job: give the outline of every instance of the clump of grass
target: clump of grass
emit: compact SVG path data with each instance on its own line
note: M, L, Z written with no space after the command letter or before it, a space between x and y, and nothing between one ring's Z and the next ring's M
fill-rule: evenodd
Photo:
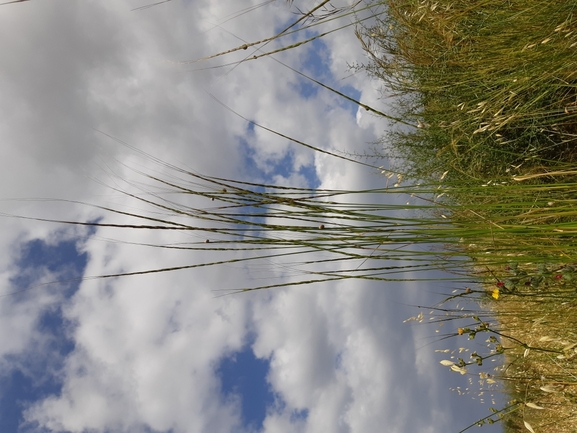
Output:
M392 98L392 115L410 121L416 128L397 127L383 134L383 153L396 161L395 169L412 178L439 185L434 201L440 205L436 212L466 234L458 241L446 242L445 248L465 252L474 264L466 270L483 284L479 290L467 289L451 298L471 297L498 322L475 321L469 313L443 308L444 313L472 319L471 327L459 328L454 335L475 338L479 333L490 334L488 353L451 365L459 373L490 356L502 355L503 363L496 377L503 381L512 395L511 404L492 416L479 420L479 424L504 420L505 431L574 431L576 385L574 364L576 338L573 319L577 298L575 287L577 209L575 189L576 174L577 102L576 83L577 41L576 2L507 1L486 0L480 1L389 0L375 3L375 23L358 27L357 35L369 57L368 65L357 65L383 82L383 96Z
M364 68L383 82L383 92L388 96L394 96L394 116L409 119L422 128L408 130L398 129L385 135L383 142L391 156L400 158L413 176L429 179L431 174L450 170L448 178L452 180L485 180L510 175L545 174L551 171L573 171L577 157L574 147L577 130L576 58L577 40L576 23L574 15L575 2L550 2L515 0L507 2L488 0L473 3L469 1L392 0L378 3L383 13L376 14L374 25L359 28L357 34L371 60Z
M567 265L560 268L531 263L521 265L514 262L501 268L487 268L486 272L494 279L493 283L477 290L467 288L456 293L432 311L431 321L436 324L460 319L460 326L454 331L453 336L486 343L485 350L455 355L440 361L443 365L460 374L465 374L478 379L481 394L491 390L498 383L502 383L510 398L504 408L491 408L492 413L471 426L503 421L506 432L523 431L527 429L526 423L537 431L546 432L572 432L577 416L577 372L575 366L577 339L574 316L577 305L577 294L572 283L576 270L575 265ZM463 308L466 299L475 301L472 308ZM460 302L456 307L449 306L449 301Z
M216 259L181 267L146 270L132 274L169 271L238 262L283 260L283 267L292 271L287 281L231 290L246 291L351 279L386 281L432 281L426 271L442 269L451 273L447 278L469 286L481 282L481 289L466 289L450 298L473 298L480 308L466 311L438 306L439 320L466 319L471 324L455 329L455 338L486 338L487 350L445 364L460 374L477 374L483 386L500 379L511 394L511 403L475 423L479 425L503 421L507 430L569 431L575 419L575 370L571 367L575 352L572 316L577 298L572 281L577 273L577 178L575 142L577 135L576 55L577 41L576 2L549 2L518 0L449 1L385 0L319 13L326 0L274 37L242 45L207 58L252 49L245 62L300 46L342 28L328 30L265 52L266 44L330 22L339 17L371 12L355 21L358 37L369 57L369 64L358 66L382 81L384 95L393 97L395 109L386 113L371 107L364 107L392 121L395 126L382 137L384 155L398 163L382 174L399 179L394 187L360 191L291 188L212 178L172 167L180 177L172 181L148 176L152 183L147 196L131 195L152 207L153 213L129 215L146 224L119 224L118 228L192 231L206 239L177 246L183 250L201 250ZM395 205L385 196L405 194L407 204ZM496 370L484 371L488 360L502 359ZM342 93L313 79L317 84L361 105ZM322 149L294 140L297 144L326 153ZM109 213L128 215L120 210L108 208ZM158 211L171 217L157 218Z
M465 207L441 196L439 185L398 185L393 187L356 191L282 187L209 177L163 164L174 171L169 179L145 174L148 184L133 192L121 191L142 204L147 211L132 213L108 206L99 208L110 214L105 222L89 222L59 221L63 223L110 227L129 230L160 230L172 232L193 233L198 241L178 245L180 250L201 250L215 259L179 267L185 269L243 261L253 262L275 258L291 259L289 264L296 273L290 282L238 289L245 291L291 285L350 279L389 281L411 280L430 281L426 272L440 268L452 273L451 280L469 283L494 279L483 269L527 262L539 263L546 261L553 266L566 267L577 260L573 243L577 232L569 222L565 222L562 207L556 210L557 217L550 220L537 211L526 215L524 202L517 208L511 204L499 210L502 214L496 219L493 203L481 199L490 196L486 188L478 187L476 203ZM513 195L519 191L535 196L547 187L540 184L529 189L513 183L501 187L502 192ZM558 204L574 191L577 185L568 185L555 191L554 199ZM137 271L130 274L141 274L177 270L172 267ZM132 218L133 222L114 223L114 215ZM459 192L458 186L444 186L443 190ZM394 204L399 195L405 196L406 203ZM536 241L541 245L538 250L531 248ZM147 245L156 248L176 248L157 245Z

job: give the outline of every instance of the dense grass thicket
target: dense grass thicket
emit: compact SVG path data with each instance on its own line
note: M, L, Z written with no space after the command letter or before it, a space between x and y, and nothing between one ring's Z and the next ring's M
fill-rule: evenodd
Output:
M373 26L359 28L358 35L371 60L366 69L382 81L384 95L395 95L393 109L397 118L411 119L422 128L396 130L384 136L384 142L393 157L401 158L398 168L417 177L425 177L448 170L447 181L480 181L537 178L548 183L563 175L574 176L577 153L574 146L576 137L577 95L575 91L577 36L575 31L574 2L510 1L394 1L384 2Z
M504 421L506 431L574 432L577 425L576 327L577 216L577 104L576 83L577 39L576 2L511 1L442 1L390 0L374 6L381 9L371 26L359 26L356 32L371 61L361 67L383 82L383 96L393 98L393 116L412 122L417 128L399 127L383 134L383 151L396 162L394 170L412 179L439 185L439 207L451 205L448 216L456 232L463 233L444 247L460 250L470 257L485 290L484 298L469 290L455 296L470 296L480 301L483 308L497 318L499 323L487 323L477 317L469 328L458 328L456 334L475 338L479 332L489 337L489 353L446 364L458 372L475 363L481 366L486 356L505 354L503 365L495 372L485 372L480 381L496 376L503 380L512 396L510 406L479 422ZM479 314L451 312L459 317Z

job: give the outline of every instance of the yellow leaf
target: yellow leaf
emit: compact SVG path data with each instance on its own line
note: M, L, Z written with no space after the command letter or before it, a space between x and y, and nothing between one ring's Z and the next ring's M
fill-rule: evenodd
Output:
M541 386L540 389L545 392L550 393L557 392L558 390L558 388L552 385L544 385L546 386Z
M466 374L467 372L466 368L464 367L460 367L456 365L452 365L450 368L451 370L459 373L462 375Z
M491 296L495 299L499 299L499 289L494 289Z
M524 421L524 424L527 429L532 433L536 433L535 432L532 427L528 422Z

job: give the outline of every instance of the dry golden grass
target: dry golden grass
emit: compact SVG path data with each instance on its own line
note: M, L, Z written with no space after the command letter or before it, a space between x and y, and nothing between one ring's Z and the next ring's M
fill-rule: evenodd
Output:
M535 287L523 285L512 293L499 292L498 299L493 299L490 306L492 312L498 320L505 359L500 376L512 398L519 403L515 411L504 418L506 432L527 430L526 421L536 432L547 433L571 433L577 431L577 295L575 290L577 283L556 277L562 273L554 273L545 276L543 281ZM495 284L489 288L490 294L494 294Z

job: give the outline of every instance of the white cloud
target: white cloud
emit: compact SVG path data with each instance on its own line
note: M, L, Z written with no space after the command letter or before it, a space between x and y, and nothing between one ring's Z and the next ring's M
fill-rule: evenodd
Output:
M422 406L428 399L418 394L418 387L430 385L426 377L420 379L416 372L416 360L409 329L399 329L398 302L404 298L402 291L411 287L397 286L386 293L369 285L356 283L349 288L343 286L308 289L292 289L277 295L271 303L257 310L258 337L254 347L257 356L266 357L272 356L270 381L286 403L286 412L308 408L309 414L306 431L317 431L327 429L333 431L374 431L386 424L391 431L414 431L426 425L432 415ZM413 414L414 407L422 407L418 417ZM428 388L423 388L419 393L426 394ZM431 409L439 404L432 402Z
M45 400L30 411L27 418L57 430L76 431L92 428L100 431L111 428L126 431L141 424L162 432L171 428L177 431L230 431L239 421L237 408L221 400L219 396L219 384L213 373L213 365L224 352L239 348L244 334L242 306L228 306L217 303L202 287L192 287L181 279L171 278L172 287L166 288L155 287L153 277L145 285L135 279L131 283L113 286L103 290L110 296L96 296L84 289L76 297L69 318L79 323L74 335L77 346L74 352L67 360L65 386L61 396ZM184 292L196 291L194 298ZM159 283L166 284L166 279L160 279Z

